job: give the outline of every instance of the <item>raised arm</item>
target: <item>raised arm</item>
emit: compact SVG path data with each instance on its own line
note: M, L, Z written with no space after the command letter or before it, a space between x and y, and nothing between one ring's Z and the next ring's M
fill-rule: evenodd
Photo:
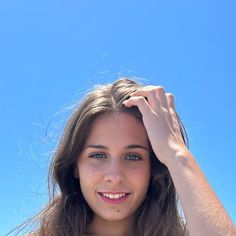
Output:
M174 98L172 94L166 94L163 87L147 86L132 94L130 99L124 102L124 105L128 107L137 106L142 114L144 125L147 131L153 150L160 161L167 166L172 178L183 208L187 224L188 231L191 236L236 236L236 229L232 221L211 187L197 163L195 159L186 146L181 135L179 123L176 114L174 104Z

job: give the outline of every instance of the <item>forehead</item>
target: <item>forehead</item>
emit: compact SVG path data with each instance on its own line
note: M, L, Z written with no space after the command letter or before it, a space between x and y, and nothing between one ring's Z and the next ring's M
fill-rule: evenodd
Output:
M86 141L86 144L93 143L105 144L109 143L113 143L117 145L137 144L148 145L148 139L146 131L142 123L138 119L131 115L126 113L121 113L115 114L111 113L107 113L101 115L97 117L93 123L91 128L90 133Z

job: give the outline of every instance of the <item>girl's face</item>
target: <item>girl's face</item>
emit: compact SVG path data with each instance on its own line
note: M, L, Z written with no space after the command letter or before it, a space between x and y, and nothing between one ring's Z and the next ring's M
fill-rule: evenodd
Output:
M143 125L137 119L130 115L125 113L118 114L104 114L98 117L92 126L90 135L86 141L84 148L77 162L77 170L83 196L94 213L95 219L109 221L118 221L132 219L135 211L141 204L145 198L149 183L150 175L150 162L147 133Z

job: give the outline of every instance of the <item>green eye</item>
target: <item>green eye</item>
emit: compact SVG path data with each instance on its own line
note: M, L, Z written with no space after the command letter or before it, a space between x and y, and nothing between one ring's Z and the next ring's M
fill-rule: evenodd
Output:
M96 153L89 155L89 158L93 158L98 159L106 158L106 155L103 153Z
M125 159L133 161L137 161L143 159L141 157L135 154L128 154Z

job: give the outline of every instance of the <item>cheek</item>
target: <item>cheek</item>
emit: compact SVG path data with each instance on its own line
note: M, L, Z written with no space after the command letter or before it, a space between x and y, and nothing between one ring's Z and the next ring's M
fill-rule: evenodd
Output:
M91 186L101 179L101 171L97 167L93 165L89 165L84 163L82 163L77 167L79 179L81 187L82 188L87 188L87 186Z
M141 191L145 191L148 187L150 179L151 173L150 175L150 170L149 166L141 166L143 167L131 171L129 176L131 181L132 181L133 185L137 186Z

